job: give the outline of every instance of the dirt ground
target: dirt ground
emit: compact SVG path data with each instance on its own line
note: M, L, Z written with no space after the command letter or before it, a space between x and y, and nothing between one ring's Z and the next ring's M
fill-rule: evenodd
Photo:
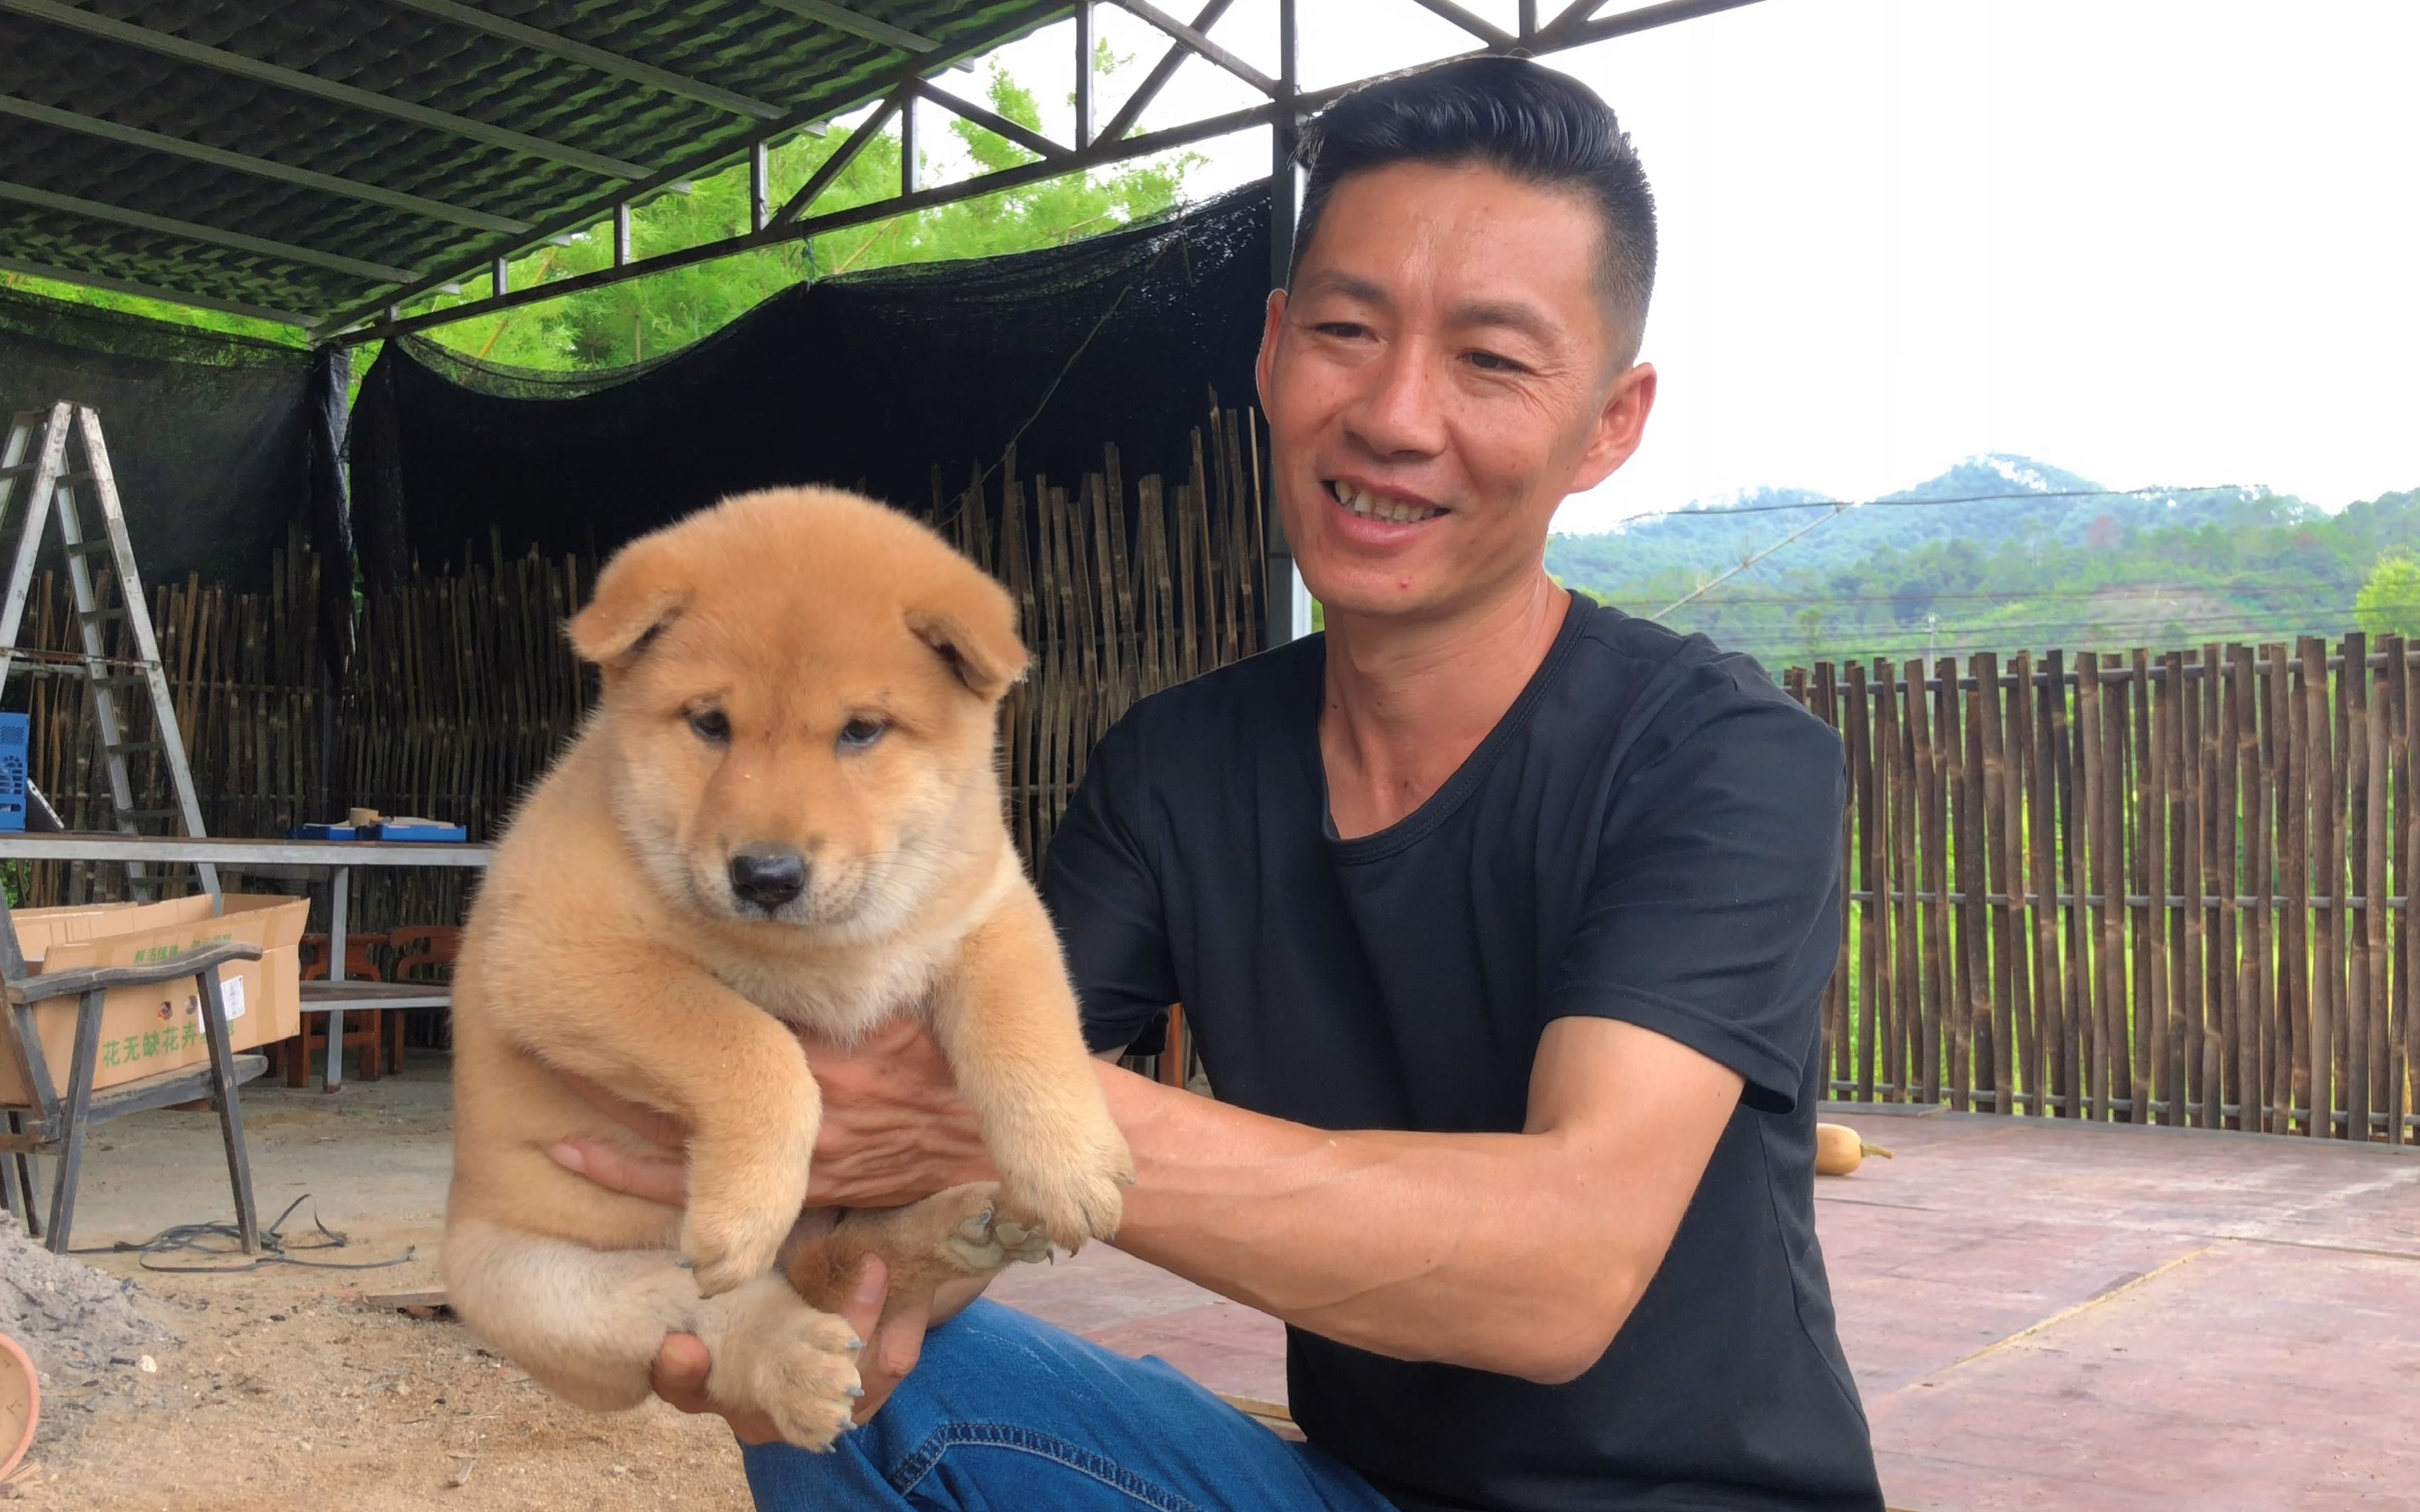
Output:
M447 1319L423 1320L364 1304L363 1295L436 1288L449 1117L442 1066L426 1064L377 1084L349 1085L337 1097L253 1083L244 1102L262 1222L307 1196L284 1230L297 1244L317 1240L312 1213L349 1239L345 1248L298 1252L298 1257L351 1264L413 1256L395 1267L354 1272L272 1266L240 1273L200 1274L146 1272L133 1254L83 1256L109 1273L135 1277L154 1316L178 1341L146 1345L157 1370L143 1373L139 1360L49 1371L39 1430L26 1463L0 1492L15 1505L87 1512L293 1508L300 1512L367 1512L442 1505L470 1509L690 1507L741 1512L750 1505L733 1443L719 1419L690 1419L659 1406L609 1418L558 1404ZM73 1240L77 1248L142 1241L173 1225L232 1219L214 1116L156 1112L101 1127L88 1154ZM162 1255L153 1263L210 1263L211 1257Z

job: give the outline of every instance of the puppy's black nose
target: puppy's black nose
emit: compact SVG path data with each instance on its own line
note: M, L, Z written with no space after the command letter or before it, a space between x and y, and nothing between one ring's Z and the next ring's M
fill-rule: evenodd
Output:
M794 852L739 854L731 860L729 870L731 887L737 898L771 913L796 899L803 891L808 872L804 859Z

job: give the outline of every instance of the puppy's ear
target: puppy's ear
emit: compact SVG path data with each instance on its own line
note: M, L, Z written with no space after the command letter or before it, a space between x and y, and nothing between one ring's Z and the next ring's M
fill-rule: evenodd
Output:
M675 621L690 602L694 589L678 548L659 538L644 538L616 554L599 576L592 601L567 623L567 634L576 655L613 674L625 670L637 660L653 639Z
M910 609L906 616L908 628L940 656L966 687L987 702L997 702L1027 671L1030 656L1016 631L1015 604L1006 592L988 577L973 574L977 581L925 607Z

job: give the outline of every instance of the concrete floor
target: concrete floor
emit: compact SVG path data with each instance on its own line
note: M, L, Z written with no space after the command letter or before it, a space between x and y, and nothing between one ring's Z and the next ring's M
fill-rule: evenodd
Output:
M1898 1155L1819 1186L1820 1227L1847 1350L1866 1400L1891 1504L1918 1512L1991 1512L1994 1509L2420 1509L2420 1153L2254 1136L2034 1123L1979 1116L1835 1114ZM426 1060L403 1076L325 1095L255 1085L246 1097L264 1218L301 1194L368 1259L419 1250L411 1265L373 1274L378 1290L431 1284L447 1162L443 1069ZM1156 1353L1218 1392L1282 1402L1283 1338L1274 1320L1095 1245L1072 1260L1012 1272L993 1295L1127 1353ZM78 1245L144 1237L169 1224L219 1216L225 1192L212 1119L165 1112L111 1124L88 1161Z

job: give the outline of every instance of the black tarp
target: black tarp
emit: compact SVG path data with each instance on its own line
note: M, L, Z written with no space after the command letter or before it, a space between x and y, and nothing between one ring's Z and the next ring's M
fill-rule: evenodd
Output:
M91 406L100 417L139 565L150 583L178 581L190 573L241 592L268 588L273 552L285 545L291 523L308 520L321 548L342 552L340 504L313 493L342 486L334 453L341 428L346 369L343 353L324 353L190 328L0 287L0 413L44 409L60 400Z
M433 566L497 535L508 550L602 551L730 492L782 484L837 483L920 512L932 504L936 465L954 491L980 467L998 467L1013 440L1017 475L1069 479L1100 466L1103 443L1117 444L1125 474L1182 473L1213 390L1227 406L1252 402L1252 366L1269 274L1267 187L1256 184L1176 216L1036 253L852 274L789 289L701 343L640 365L606 374L552 375L480 364L413 337L388 343L365 378L351 425L353 530L367 582L396 581L418 561Z

